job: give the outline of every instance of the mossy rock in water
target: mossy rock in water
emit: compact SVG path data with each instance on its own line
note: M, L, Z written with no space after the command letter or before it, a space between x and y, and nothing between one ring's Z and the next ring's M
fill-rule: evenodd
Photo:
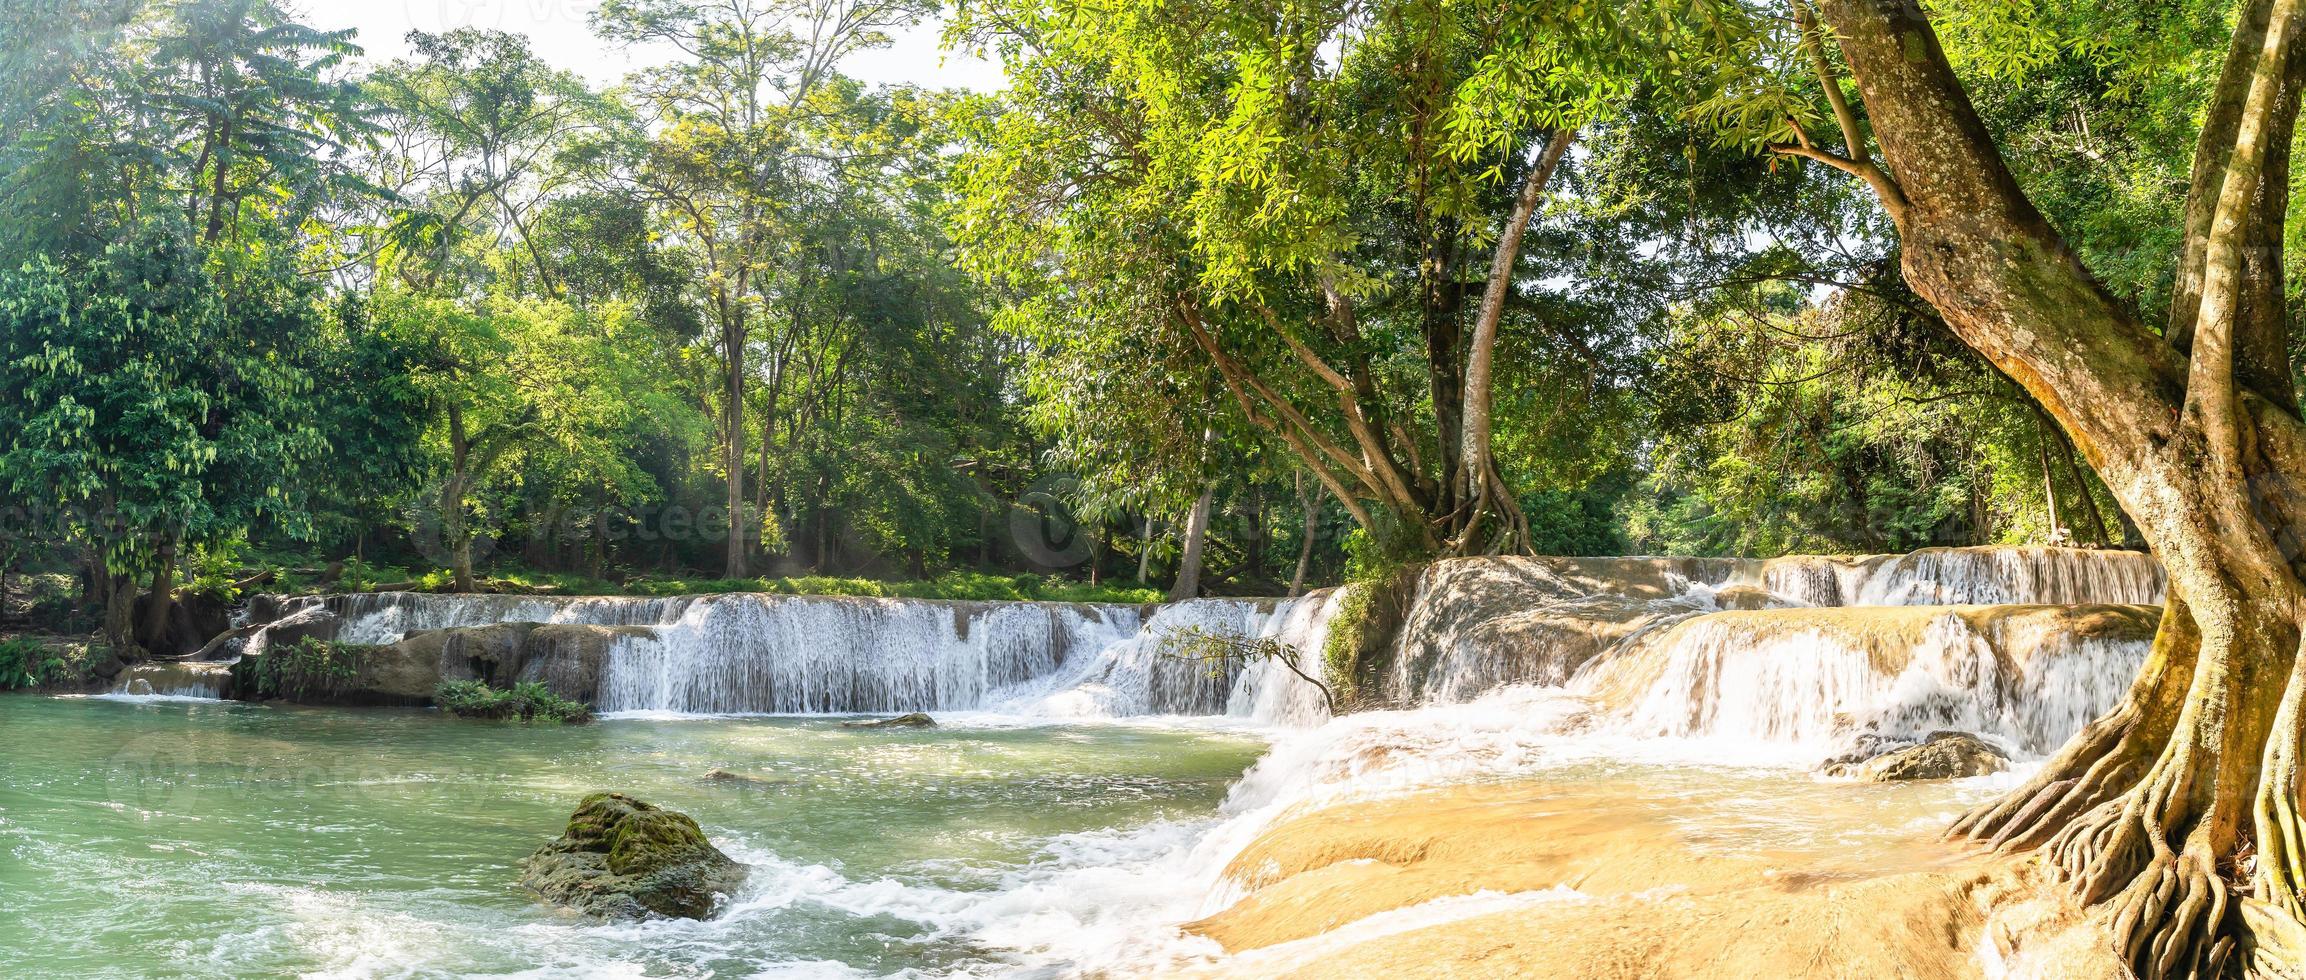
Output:
M733 894L746 878L747 868L711 845L694 819L620 793L603 792L586 796L570 819L565 834L535 851L523 864L522 885L547 900L589 914L613 918L680 917L694 919L710 918L721 898Z

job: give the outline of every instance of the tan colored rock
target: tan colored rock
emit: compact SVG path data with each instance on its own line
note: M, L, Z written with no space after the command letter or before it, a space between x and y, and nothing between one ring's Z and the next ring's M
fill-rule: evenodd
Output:
M1232 863L1228 873L1248 894L1232 907L1184 928L1215 940L1232 955L1214 965L1207 976L1323 978L1349 976L1656 978L1841 977L1967 978L1980 975L1977 943L1990 938L2000 958L2032 964L2031 976L2068 980L2119 975L2096 932L2031 874L2030 861L1981 857L1940 842L1928 827L1850 842L1845 834L1823 831L1814 843L1768 848L1718 845L1720 821L1736 815L1627 780L1458 786L1319 810L1273 825ZM1549 893L1522 906L1368 939L1355 934L1367 916L1480 893ZM1790 789L1789 806L1829 811L1859 794L1909 793L1912 789L1821 784ZM1840 815L1858 821L1871 809L1861 804Z
M1830 768L1827 774L1875 782L1954 779L1987 775L2005 770L2009 760L1999 749L1968 733L1938 731L1922 743L1894 749L1863 761Z
M1682 598L1690 582L1723 582L1742 566L1737 560L1682 558L1537 558L1508 556L1444 560L1427 565L1415 575L1415 592L1382 675L1381 699L1396 702L1430 699L1459 700L1508 684L1559 684L1640 629L1705 607Z

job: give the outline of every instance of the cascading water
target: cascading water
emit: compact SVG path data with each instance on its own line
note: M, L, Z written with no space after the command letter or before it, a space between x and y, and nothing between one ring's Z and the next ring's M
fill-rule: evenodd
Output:
M1274 724L1314 724L1329 714L1321 689L1274 660L1197 662L1170 655L1169 633L1188 626L1216 635L1278 640L1296 653L1291 662L1315 678L1334 594L1288 600L1203 599L1164 605L1147 618L1137 605L983 602L743 594L653 599L443 595L396 593L298 599L282 604L280 620L324 611L342 620L335 637L343 643L393 643L411 632L517 622L642 627L649 635L613 638L602 671L598 705L603 711L697 714L988 710L1046 717L1112 717L1146 715L1233 715Z
M2025 617L2056 614L2033 607L1909 607L1904 609L1731 612L1688 620L1579 678L1571 687L1583 693L1625 696L1623 730L1639 736L1716 738L1801 745L1825 751L1865 734L1895 741L1917 740L1936 730L1953 729L1991 736L2027 753L2046 753L2116 701L2144 658L2145 636L2087 635L2070 629L2026 628Z
M113 693L127 696L178 699L219 699L228 681L229 665L218 663L161 662L136 665L124 671L116 681Z
M951 604L924 601L740 595L695 601L673 622L658 627L653 638L626 639L612 648L604 673L601 708L611 711L651 710L690 713L772 712L777 713L979 709L992 691L1052 673L1066 660L1087 656L1137 628L1134 608L1024 604Z
M1298 674L1322 678L1321 649L1340 596L1331 591L1298 599L1275 601L1204 599L1164 605L1141 627L1052 674L1001 693L990 707L1008 713L1055 717L1113 717L1154 714L1228 715L1288 726L1314 725L1330 716L1321 688ZM1174 632L1181 630L1277 642L1295 654L1288 664L1272 659L1207 661L1183 658L1170 648Z
M1459 704L1514 685L1568 686L1635 733L1668 736L1714 735L1811 744L1856 731L1909 735L1928 727L1969 727L2040 752L2112 702L2143 651L2135 637L2074 637L2054 632L2019 643L1961 617L1938 616L1895 637L1774 622L1802 607L1925 606L1959 602L2158 603L2163 575L2148 555L2041 548L1968 548L1852 558L1803 556L1765 561L1718 559L1475 559L1439 563L1421 574L1375 697L1396 703ZM284 613L323 609L342 619L341 642L389 643L412 631L523 621L645 628L649 634L614 638L601 671L601 709L687 713L835 713L970 709L1050 717L1226 714L1289 727L1317 724L1330 713L1321 688L1297 674L1320 678L1327 630L1341 592L1290 600L1204 599L1153 607L741 595L649 599L385 594L290 600ZM1170 655L1169 634L1179 629L1282 642L1292 661L1191 661ZM2008 652L2019 646L2031 652L2021 665Z
M1903 555L1879 556L1857 560L1863 572L1843 590L1840 605L1873 606L1908 605L2118 603L2156 605L2162 602L2167 577L2153 557L2138 552L2021 547L1927 549Z

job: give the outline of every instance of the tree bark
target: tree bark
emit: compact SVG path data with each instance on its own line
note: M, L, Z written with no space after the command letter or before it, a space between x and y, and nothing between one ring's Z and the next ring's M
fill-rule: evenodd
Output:
M2064 544L2067 536L2060 511L2054 475L2050 465L2049 442L2049 426L2037 421L2037 457L2044 490L2046 510L2049 522L2049 542L2053 544Z
M470 475L471 446L460 405L451 400L447 411L450 429L451 472L441 491L440 516L443 538L452 564L452 590L459 593L476 592L476 583L472 572L471 535L465 511L465 496Z
M727 474L728 535L724 575L728 578L741 578L746 574L747 510L744 488L744 432L745 426L743 370L746 332L741 313L724 316L723 339L726 372L724 397L726 401L725 463Z
M1870 115L1896 198L1884 197L1901 237L1905 278L1966 342L2027 389L2073 439L2169 571L2170 595L2154 651L2122 705L2090 725L2022 788L1961 818L1953 833L2008 848L2035 848L2084 903L2111 902L2115 950L2139 976L2218 976L2241 963L2241 920L2298 922L2306 854L2299 813L2301 747L2306 735L2306 675L2298 651L2306 591L2293 560L2306 511L2306 433L2282 384L2270 386L2264 370L2279 362L2287 379L2287 332L2279 313L2280 211L2265 208L2289 183L2287 150L2296 121L2303 0L2249 0L2240 15L2195 172L2216 175L2189 206L2189 242L2179 291L2198 297L2172 320L2172 345L2138 322L2097 282L2019 188L1949 65L1917 0L1827 0L1822 4Z
M149 653L157 655L164 653L159 647L167 632L168 620L173 610L173 582L176 560L176 540L172 533L162 537L156 556L150 593L144 609L147 620L144 626L142 645Z
M1213 501L1214 487L1206 488L1193 505L1184 528L1184 540L1178 569L1168 596L1169 601L1181 601L1199 596L1203 549Z
M1457 554L1468 554L1491 506L1517 507L1510 494L1497 501L1490 493L1491 484L1500 482L1492 450L1493 358L1498 328L1513 283L1521 242L1551 177L1575 138L1576 130L1567 128L1554 132L1524 180L1498 241L1470 342L1464 380L1462 459L1459 469L1461 497L1470 503L1463 518L1463 527L1455 534ZM1509 533L1506 548L1525 551L1529 543L1525 527L1517 534Z
M1287 594L1292 597L1303 594L1312 554L1315 536L1318 528L1319 502L1317 491L1309 491L1303 472L1299 470L1295 475L1296 490L1303 514L1299 552Z
M1151 547L1154 537L1154 520L1148 515L1143 521L1140 538L1139 557L1136 580L1141 586L1149 581L1151 557Z

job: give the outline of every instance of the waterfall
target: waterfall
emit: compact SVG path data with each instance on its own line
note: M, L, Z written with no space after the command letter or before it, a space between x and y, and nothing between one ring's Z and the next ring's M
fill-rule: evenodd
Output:
M1070 659L1084 658L1136 628L1135 608L1028 603L952 603L918 600L747 595L707 597L686 605L677 619L657 626L654 637L625 639L611 648L603 677L600 707L607 711L652 710L692 713L768 712L772 713L966 710L984 707L989 692L1052 673Z
M2166 581L2158 562L2143 553L2037 547L1926 549L1903 555L1870 557L1858 561L1863 570L1852 589L1845 588L1841 605L2071 604L2086 603L2161 604Z
M2118 698L2143 655L2152 619L2126 605L2159 603L2165 579L2150 555L2049 548L1956 548L1877 556L1797 556L1767 560L1655 558L1496 558L1443 560L1422 569L1376 629L1396 639L1365 676L1367 699L1406 705L1462 704L1511 687L1550 687L1581 698L1628 734L1820 743L1862 732L1903 738L1950 726L1989 734L2025 751L2046 751ZM1154 606L852 598L745 594L667 598L484 596L393 593L275 600L265 623L333 618L340 642L393 643L410 632L518 621L635 628L603 641L597 699L602 710L690 713L837 713L980 710L1043 717L1222 715L1293 727L1318 724L1329 716L1321 688L1298 674L1321 677L1327 633L1345 590L1286 600L1204 599ZM1172 655L1170 635L1179 629L1279 643L1292 659L1191 661Z
M1910 740L1944 728L1989 735L2020 751L2045 754L2119 700L2149 648L2165 578L2152 557L2136 553L2044 548L1960 548L1864 557L1801 556L1740 563L1721 575L1709 567L1669 568L1662 578L1682 591L1662 590L1657 559L1491 559L1437 563L1421 574L1386 676L1389 698L1406 704L1463 704L1520 684L1559 687L1589 701L1597 723L1636 737L1700 737L1826 747L1860 736Z
M1313 724L1328 716L1321 690L1277 662L1192 662L1167 654L1169 632L1190 626L1217 635L1279 640L1297 652L1296 667L1318 677L1320 650L1337 596L1325 592L1295 600L1202 599L1164 605L1148 613L1133 605L957 601L746 594L667 598L485 596L394 593L301 598L280 602L274 622L326 612L341 621L334 638L344 643L389 644L417 631L524 622L640 627L646 634L613 637L602 668L598 706L603 710L684 713L844 713L981 710L1041 716L1232 715L1277 724Z
M391 643L411 631L480 626L509 622L562 623L611 626L655 626L675 623L691 604L713 598L555 597L394 592L348 594L294 599L282 606L284 615L318 606L340 617L345 624L336 637L341 642L367 644Z
M182 662L157 662L135 665L124 671L116 681L111 694L135 697L221 699L229 677L229 664L220 663Z
M1194 661L1175 657L1169 647L1173 630L1197 630L1214 635L1278 641L1296 652L1295 665L1310 676L1321 677L1321 647L1339 597L1331 590L1303 598L1284 600L1197 599L1163 606L1142 626L1048 676L1003 693L993 706L1008 713L1060 717L1111 717L1156 714L1223 714L1288 725L1315 725L1329 716L1321 690L1278 662Z

